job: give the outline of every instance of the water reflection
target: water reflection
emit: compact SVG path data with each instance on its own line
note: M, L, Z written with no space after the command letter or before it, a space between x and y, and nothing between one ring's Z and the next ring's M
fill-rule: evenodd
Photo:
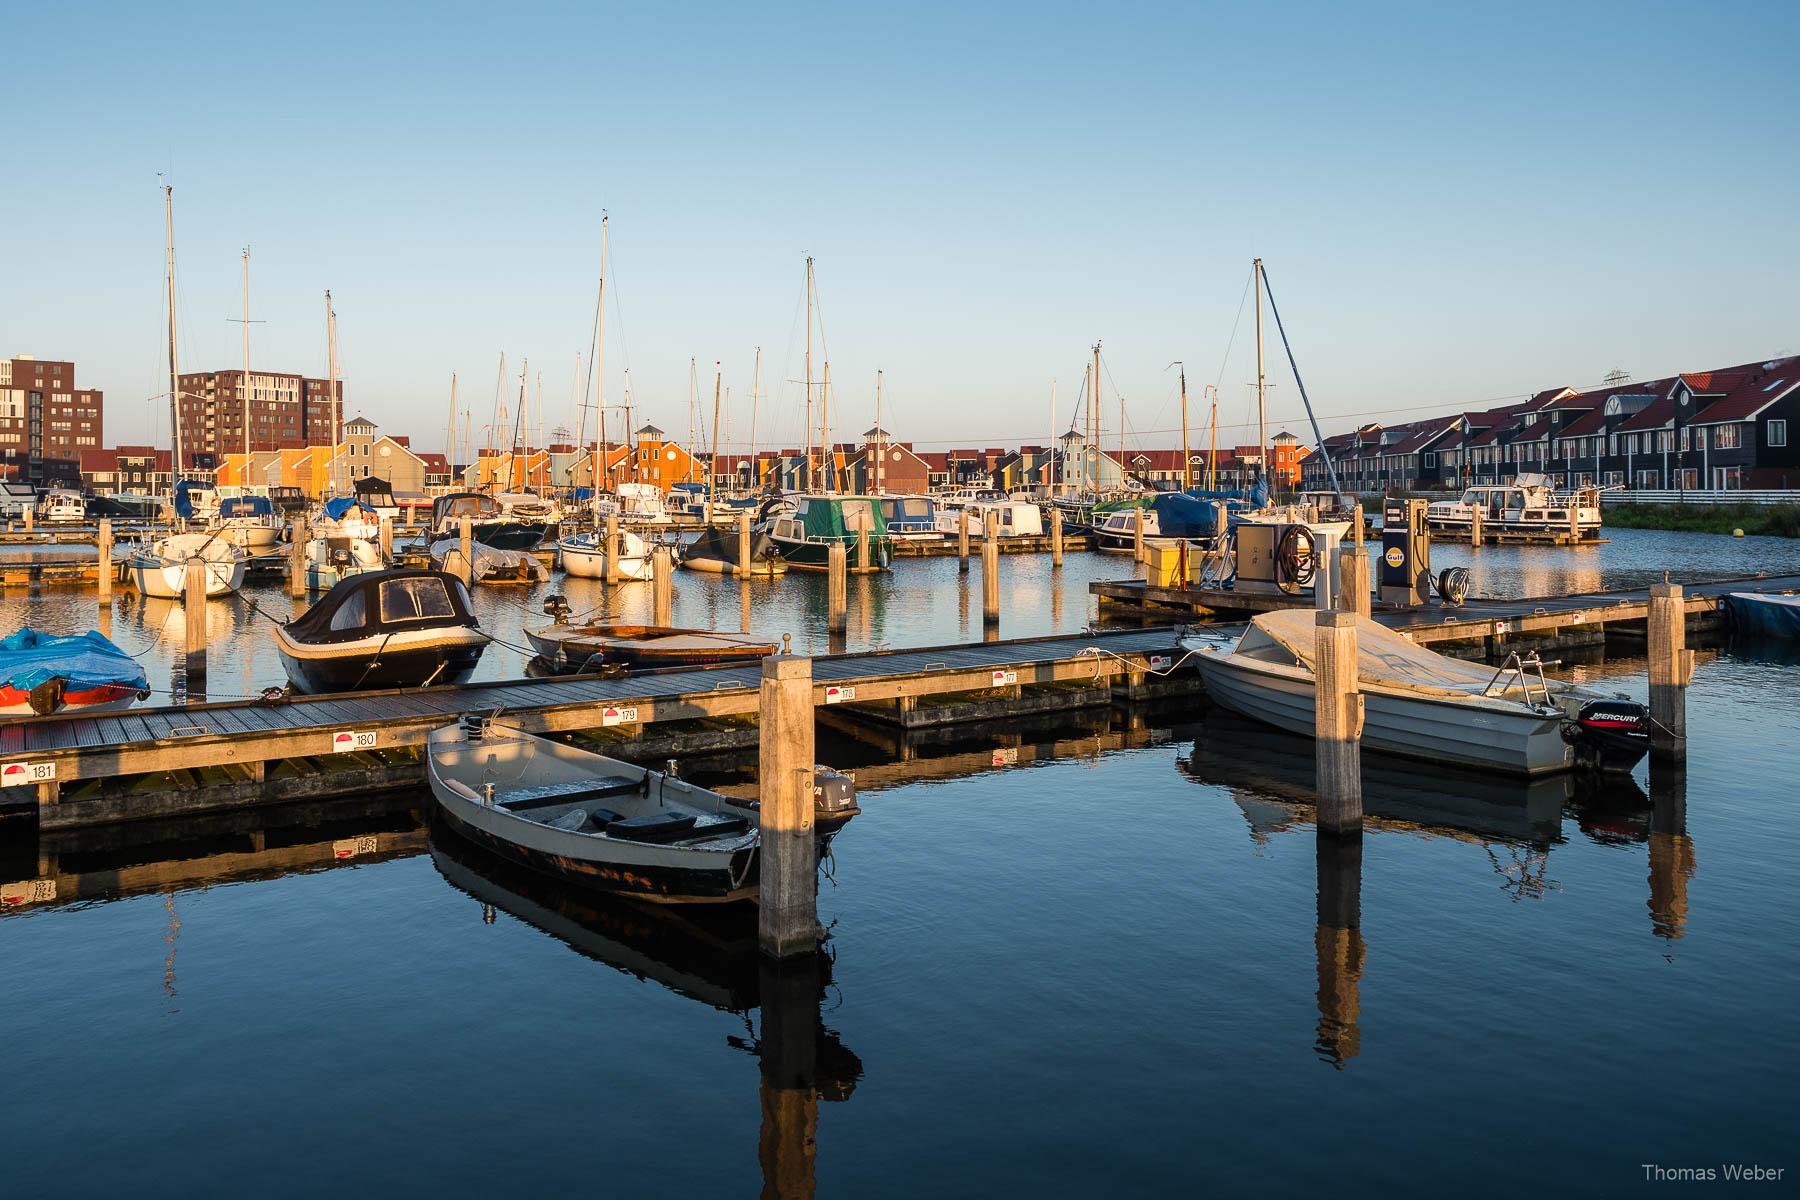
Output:
M821 953L777 964L761 957L756 944L756 914L753 906L644 906L568 887L488 856L445 830L433 830L431 860L448 883L480 902L487 921L495 910L506 913L562 941L578 954L640 979L656 982L674 993L744 1018L746 1034L726 1041L758 1059L760 1125L758 1151L765 1197L798 1198L814 1195L819 1101L847 1101L863 1073L862 1062L823 1021L824 1006L834 993L831 956Z
M1322 1059L1338 1070L1359 1052L1360 985L1364 969L1366 948L1360 932L1361 869L1363 840L1359 834L1346 837L1321 835L1316 839L1317 921L1315 932L1318 1020L1315 1047Z
M1688 910L1688 885L1696 873L1695 849L1687 831L1687 776L1685 764L1654 763L1650 775L1651 826L1648 834L1649 894L1648 902L1654 934L1673 942L1683 936Z

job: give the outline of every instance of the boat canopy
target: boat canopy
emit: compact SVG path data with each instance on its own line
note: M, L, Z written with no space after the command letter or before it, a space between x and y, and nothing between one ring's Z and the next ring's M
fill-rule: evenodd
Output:
M1356 617L1359 681L1373 685L1411 690L1425 695L1458 697L1483 696L1518 698L1522 693L1518 675L1501 676L1491 667L1438 655L1369 618ZM1311 609L1288 609L1257 615L1239 642L1237 653L1266 660L1289 656L1308 670L1315 669L1316 613Z
M374 509L357 497L338 497L326 501L322 507L325 517L334 521L341 521L349 514L360 508L372 516L378 516Z
M432 523L434 528L440 527L445 520L465 516L477 519L490 519L500 515L499 505L491 496L480 493L465 492L440 496L433 502Z
M369 477L354 480L354 490L359 499L367 495L372 503L392 506L394 502L390 483L386 480Z
M714 560L735 565L738 559L738 532L734 529L723 529L715 527L703 531L681 551L683 561L699 561ZM753 530L750 536L750 552L753 563L776 552L775 542L764 532Z
M889 496L881 498L880 502L884 517L888 521L922 521L929 525L934 518L935 506L932 498L924 496Z
M193 492L209 490L191 480L182 480L176 484L173 495L173 504L177 515L184 519L193 519L197 513L193 497Z
M1222 510L1227 512L1244 509L1246 505L1240 501L1223 498L1201 498L1189 493L1159 494L1149 506L1158 519L1157 536L1181 538L1211 538L1217 530L1217 514Z
M887 537L887 523L880 506L874 497L825 497L813 496L801 499L799 506L807 540L854 540L863 522L867 521L870 537Z
M274 510L270 501L264 496L249 495L226 498L221 502L218 514L220 518L236 518L263 517L273 515Z
M467 592L458 578L445 572L401 569L360 573L339 581L329 592L303 614L284 627L293 641L310 644L329 644L423 628L446 627L478 627Z
M104 684L129 685L141 691L148 686L147 675L139 663L100 633L94 630L78 636L57 636L40 633L27 626L0 641L0 683L25 693L55 678L67 679L71 691Z

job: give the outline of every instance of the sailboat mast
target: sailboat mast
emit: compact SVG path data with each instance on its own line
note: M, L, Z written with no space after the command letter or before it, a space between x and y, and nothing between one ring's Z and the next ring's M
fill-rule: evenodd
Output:
M608 459L604 402L603 398L604 378L603 366L604 334L603 328L604 280L607 259L608 233L608 217L603 212L601 259L592 355L590 361L595 373L595 403L599 420L599 438L596 454L595 469L591 471L591 482L596 494L601 490L599 467ZM607 472L609 486L611 481L609 468Z
M1216 490L1217 444L1217 406L1218 394L1216 385L1207 385L1211 396L1211 409L1209 422L1210 440L1208 471L1208 490Z
M243 252L243 351L244 359L243 388L244 452L245 456L239 483L247 488L249 484L250 458L252 452L251 429L251 379L249 327L249 251L247 246Z
M1255 321L1257 356L1257 398L1259 439L1257 452L1259 475L1265 486L1269 486L1269 477L1267 457L1266 414L1266 394L1261 306L1262 288L1262 261L1258 258L1253 261L1253 273L1256 290L1256 316Z
M885 433L881 424L881 400L883 371L878 368L875 404L877 457L874 484L876 495L884 494L885 454Z
M446 465L453 470L455 454L456 399L457 387L457 376L453 371L450 397L449 420L447 434Z
M1192 486L1191 460L1189 451L1187 398L1185 382L1185 364L1177 364L1180 368L1181 414L1182 430L1182 460L1184 485L1183 490L1191 490Z
M687 444L689 463L687 482L693 482L693 475L696 464L696 453L697 447L695 431L696 382L696 359L690 356L690 371L689 438Z
M522 359L520 391L517 410L514 415L514 426L506 490L510 491L514 489L515 472L518 478L518 487L521 491L525 487L524 465L520 455L521 445L527 431L526 412L528 401L527 381L529 374L529 357Z
M1056 424L1057 386L1053 379L1050 412L1049 440L1047 446L1052 466L1047 466L1043 474L1043 482L1053 487L1060 479L1062 463L1056 453L1057 428Z
M333 447L331 469L328 475L328 489L335 492L341 447L341 401L338 390L335 339L335 317L332 307L331 294L328 288L325 292L326 326L328 349L328 396L331 404Z
M755 350L755 364L753 377L752 410L749 435L749 457L755 487L760 491L761 481L760 463L757 456L756 427L757 410L760 388L760 345Z
M1094 361L1092 369L1090 400L1090 416L1093 428L1089 445L1094 464L1093 489L1096 496L1101 492L1101 451L1099 440L1101 431L1099 402L1100 394L1100 351L1101 343L1097 340L1094 347Z
M713 512L713 492L718 480L717 460L722 380L722 364L716 360L715 391L715 405L708 470L708 476L705 482L705 522L710 528Z
M812 382L812 345L813 259L809 255L806 260L806 291L807 325L805 359L806 416L805 420L807 441L806 452L806 491L814 490L815 473L811 432Z
M839 485L835 456L829 444L827 416L829 389L829 360L823 363L820 398L821 421L820 432L821 474L827 479L826 490L830 492L837 492Z
M182 476L182 444L180 414L180 394L176 339L176 316L174 276L175 266L172 227L172 185L165 185L165 202L167 241L168 349L172 442L171 492Z

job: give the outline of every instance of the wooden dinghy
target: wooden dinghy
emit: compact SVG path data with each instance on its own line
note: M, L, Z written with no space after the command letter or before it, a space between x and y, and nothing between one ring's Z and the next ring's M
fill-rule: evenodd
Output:
M775 643L746 635L669 627L608 624L556 624L526 630L526 636L539 657L556 670L573 672L613 665L633 670L702 666L755 661L776 652Z

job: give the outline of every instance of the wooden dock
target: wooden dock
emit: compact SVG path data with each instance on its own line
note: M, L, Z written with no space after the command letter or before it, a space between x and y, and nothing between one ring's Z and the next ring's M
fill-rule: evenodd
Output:
M0 722L0 794L18 806L35 806L40 827L53 828L316 798L416 785L423 779L420 755L428 734L469 712L503 710L509 719L538 734L578 733L607 740L610 752L631 758L633 745L670 737L658 750L722 749L755 741L760 664L655 672L618 679L550 677L424 689L149 708L82 716L14 719ZM1157 629L980 643L814 658L814 705L909 710L960 693L966 701L960 720L1040 710L1040 695L1067 692L1072 684L1118 683L1126 694L1146 694L1158 684L1145 676L1171 664L1179 652L1173 629ZM1092 690L1088 702L1106 703L1107 695Z

